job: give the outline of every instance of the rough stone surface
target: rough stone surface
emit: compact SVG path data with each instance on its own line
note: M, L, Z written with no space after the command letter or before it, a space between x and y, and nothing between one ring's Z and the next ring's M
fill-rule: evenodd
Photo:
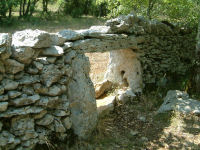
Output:
M95 85L95 97L98 98L104 94L105 92L109 91L112 87L112 82L111 82L108 80L104 80L104 81Z
M22 64L15 60L11 59L7 59L5 62L6 70L7 73L15 74L21 71L23 71L24 67L24 64Z
M42 55L49 56L62 56L64 53L64 49L61 47L57 46L53 46L53 47L48 48L42 51Z
M102 52L116 50L111 52L111 63L106 77L113 79L111 82L116 81L118 85L122 85L123 89L113 98L105 102L106 106L113 109L113 101L123 102L135 98L135 92L142 91L143 84L151 83L158 84L162 77L166 77L165 83L167 83L169 74L185 75L190 68L194 59L195 39L193 35L178 27L172 27L164 23L153 20L147 20L142 17L138 17L135 15L128 15L107 21L106 26L94 26L88 29L80 30L66 30L56 33L48 33L44 31L36 30L27 30L16 32L12 35L6 33L0 34L0 133L0 150L8 149L27 150L34 149L36 144L46 144L46 139L50 139L52 136L62 141L70 136L69 130L73 131L79 138L86 139L95 127L97 123L97 112L94 87L89 77L89 64L88 60L83 53L88 52ZM103 86L99 88L102 92L108 88ZM193 106L193 100L189 101Z
M88 76L89 76L89 65L82 65L84 64L88 64L89 62L87 58L86 60L86 57L82 55L78 55L72 62L72 67L74 75L73 76L73 80L69 83L68 88L68 94L70 102L72 127L74 130L75 134L76 134L81 138L85 139L89 136L92 130L96 125L97 121L97 111L96 106L95 93L93 85L91 81Z
M0 102L0 112L3 112L7 110L8 106L8 102Z
M28 29L30 30L19 31L14 33L12 37L13 41L12 39L12 45L15 47L24 47L39 48L43 48L50 47L52 43L51 41L52 41L49 33L48 33L44 31L36 30L32 30Z
M5 80L1 80L3 81L1 82L4 87L5 90L13 90L17 89L17 88L19 84L18 82L8 79L3 79Z
M163 113L169 111L177 111L186 114L200 114L200 102L196 100L189 98L189 95L185 92L180 91L176 90L169 90L165 98L164 97L164 101L160 108L159 107L158 113Z
M110 58L109 62L108 69L105 75L105 80L111 81L112 83L117 84L120 86L130 87L131 88L133 92L141 92L143 87L142 76L142 70L140 62L137 57L138 57L136 53L134 53L132 49L127 49L125 50L111 51L110 54Z

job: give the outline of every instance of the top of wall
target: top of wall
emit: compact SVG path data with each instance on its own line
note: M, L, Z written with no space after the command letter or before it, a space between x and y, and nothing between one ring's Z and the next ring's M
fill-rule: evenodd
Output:
M105 23L105 26L92 26L91 28L82 30L64 30L57 33L49 33L44 31L27 29L27 30L15 32L12 36L6 33L0 34L0 47L7 46L11 46L15 48L24 47L28 47L36 49L44 49L41 54L44 55L61 55L66 50L74 49L75 50L80 50L86 52L95 52L99 51L100 52L126 48L137 47L137 43L141 43L145 41L142 35L152 34L158 36L173 36L180 35L184 34L183 30L167 22L150 21L132 14L129 15L109 20ZM51 47L54 46L53 49L45 49ZM0 52L4 51L1 47ZM60 46L56 48L55 46Z

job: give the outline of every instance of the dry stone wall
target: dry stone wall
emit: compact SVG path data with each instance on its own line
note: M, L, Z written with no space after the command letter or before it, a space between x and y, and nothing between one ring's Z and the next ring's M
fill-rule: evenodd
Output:
M37 144L42 144L47 142L53 134L59 139L62 140L69 136L67 132L71 129L81 138L86 139L95 127L97 122L97 113L94 87L89 77L89 60L83 53L90 52L103 52L113 50L120 50L127 49L132 50L136 53L142 65L143 79L144 83L154 82L161 77L167 72L178 72L185 73L188 67L187 63L189 62L194 52L195 40L189 36L182 30L170 24L154 21L149 21L134 15L129 15L107 21L106 26L94 26L89 29L81 30L64 30L57 33L48 33L44 31L36 30L26 30L17 32L12 35L5 33L0 34L0 149L32 149ZM132 86L136 87L143 85L139 82L134 82L132 78L131 83L141 84ZM177 67L181 64L181 68Z

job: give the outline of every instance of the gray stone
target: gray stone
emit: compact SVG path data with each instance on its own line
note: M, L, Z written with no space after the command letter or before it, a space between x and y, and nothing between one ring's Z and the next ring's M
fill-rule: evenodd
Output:
M95 127L97 123L97 110L96 106L95 93L93 85L89 77L89 62L87 58L83 55L79 54L72 62L72 67L74 75L73 76L73 80L70 81L68 85L68 94L70 103L71 115L72 127L74 131L79 137L80 138L84 138L84 139L88 138L90 134Z
M19 72L24 70L24 64L22 64L17 61L13 59L8 59L5 61L6 71L8 73L15 74Z
M35 54L35 50L29 47L20 47L18 48L13 48L12 51L12 57L16 60L24 64L30 64L32 60L33 59L34 59Z
M73 46L73 42L65 42L63 48L62 46L63 50L66 50L72 47Z
M35 61L33 63L38 70L42 70L43 68L43 64L39 62Z
M49 33L48 33L44 31L37 30L33 30L27 29L29 30L19 31L14 33L12 37L12 46L17 47L23 47L40 48L46 48L51 46L52 44L52 40Z
M34 117L34 119L40 119L44 117L47 113L47 110L45 110L41 111L38 115L37 113Z
M3 112L7 110L8 106L8 102L0 102L0 112Z
M34 74L38 74L39 70L37 68L33 68L29 67L27 71L28 73L36 75Z
M73 41L81 39L85 38L84 37L82 34L76 31L70 30L64 30L62 31L61 31L58 33L61 37L65 39L65 41Z
M49 96L58 96L62 94L62 89L59 87L55 85L51 87L50 87L47 93L45 93Z
M37 102L40 98L40 96L38 95L28 96L25 94L23 94L20 98L16 98L16 99L10 101L10 105L11 104L17 107L22 106L29 105Z
M39 82L40 82L40 78L39 75L24 75L26 76L22 76L24 77L18 81L20 85L26 85L33 84Z
M42 51L42 55L47 56L62 56L64 53L64 49L61 47L57 46L53 46L51 47L46 49Z
M65 63L66 63L70 64L73 58L74 59L75 58L77 54L76 51L73 50L69 52L65 55Z
M33 133L34 131L35 124L34 123L34 119L30 118L28 117L30 116L23 117L25 116L18 116L20 117L16 117L12 118L11 123L11 131L14 135L18 136L22 136L26 135L27 136L26 133L28 133L30 135L29 133ZM24 140L27 140L31 138L32 138L34 137L26 137L28 138Z
M8 99L8 95L7 94L5 95L1 95L0 97L0 101L7 101Z
M63 119L63 121L62 121L64 126L66 129L70 129L72 125L72 123L69 117L65 117L67 118Z
M11 49L11 47L0 47L0 56L1 60L5 60L9 58L12 54Z
M5 69L4 64L1 60L0 62L0 73L5 73Z
M50 63L47 61L47 58L49 57L40 57L36 58L36 61L42 63L40 64L46 65Z
M5 90L13 90L17 89L17 88L19 84L18 82L7 79L3 79L5 80L2 80L2 84Z
M37 84L33 84L35 85L33 86L36 93L42 94L45 95L48 93L48 88L40 84L41 83L35 83Z
M10 150L8 149L14 149L16 145L20 144L20 140L17 138L15 138L15 136L7 131L4 131L0 133L0 148L2 148L8 150L6 149Z
M189 95L185 92L180 91L176 90L172 90L168 91L167 95L164 99L164 101L162 105L160 107L158 111L158 113L164 113L168 111L177 111L186 114L191 114L189 113L196 114L200 114L200 102L196 100L189 98Z
M22 79L24 75L24 71L22 71L20 72L16 74L15 74L14 78L17 80L21 79L21 77Z
M66 40L66 39L61 36L60 34L56 33L50 33L51 38L52 42L52 45L55 45L62 46Z
M48 126L49 129L55 132L62 133L62 132L66 132L66 130L61 121L59 118L55 118L53 122L53 123Z
M9 38L9 34L7 33L0 33L0 47L3 46L5 46L7 43Z
M67 111L67 107L66 110L54 110L56 111L52 114L58 117L62 117L67 116L71 113L68 112L70 111L66 112Z
M50 63L55 63L55 62L57 58L58 57L47 57L47 61Z
M15 98L21 95L22 93L18 91L9 91L8 94L9 98Z
M52 86L51 85L59 80L62 74L61 75L60 71L56 65L52 64L48 65L45 65L42 70L42 73L41 78L44 84L48 87Z
M23 86L22 90L24 94L31 95L35 94L34 93L34 90L32 86Z
M1 117L5 118L9 118L13 116L25 115L30 114L37 114L44 110L43 108L34 106L30 107L32 106L28 106L26 107L20 108L16 108L12 109L14 108L9 108L7 111L0 114L0 119Z
M46 114L43 118L37 121L36 120L36 124L44 126L50 125L54 120L54 117L52 115L48 114Z
M54 97L42 97L41 95L40 101L38 101L36 105L45 107L50 108L57 108L62 101L58 96Z
M3 125L2 121L1 123L0 121L0 132L1 132Z
M0 86L0 95L4 94L4 87L2 86Z
M85 52L102 52L114 50L118 50L128 48L133 48L137 49L137 44L139 43L143 43L145 41L144 37L127 36L123 36L123 38L111 39L91 39L81 40L74 42L74 43L72 48L76 50L81 50Z

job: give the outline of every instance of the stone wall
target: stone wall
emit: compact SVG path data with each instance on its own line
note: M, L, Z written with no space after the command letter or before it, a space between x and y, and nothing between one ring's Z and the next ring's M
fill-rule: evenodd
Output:
M89 29L81 30L64 30L57 33L48 33L44 31L36 30L26 30L17 32L12 35L4 33L0 35L0 149L31 149L37 144L46 143L54 134L58 139L62 140L69 136L67 132L71 129L81 138L86 139L95 127L97 122L97 113L94 87L89 77L89 62L87 57L83 53L90 52L102 52L114 50L121 50L119 54L127 49L134 51L137 55L138 59L142 65L142 70L140 75L143 79L144 83L154 83L166 73L173 72L184 74L190 66L191 59L195 50L195 38L188 35L183 30L165 22L149 21L134 15L129 15L107 21L106 26L94 26ZM130 77L125 77L131 80L131 86L136 87L143 85L139 82L135 82L135 74L130 72ZM123 63L123 68L127 65Z

